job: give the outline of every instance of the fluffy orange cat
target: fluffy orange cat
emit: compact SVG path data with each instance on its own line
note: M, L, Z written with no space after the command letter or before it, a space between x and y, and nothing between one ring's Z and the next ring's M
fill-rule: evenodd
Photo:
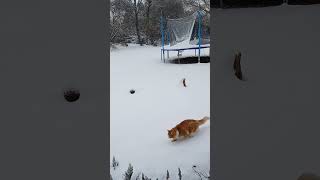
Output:
M170 130L166 130L168 131L168 135L169 139L172 139L172 141L176 141L179 137L192 137L192 136L199 128L199 126L205 123L209 120L209 117L206 116L200 120L188 119L185 120L180 123Z

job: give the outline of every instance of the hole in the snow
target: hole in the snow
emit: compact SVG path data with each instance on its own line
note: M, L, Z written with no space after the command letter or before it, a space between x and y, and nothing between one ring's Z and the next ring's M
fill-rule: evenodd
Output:
M133 90L132 88L130 91L131 94L134 94L135 92L134 88Z
M80 98L80 94L79 90L78 90L71 88L64 91L64 97L68 102L72 102L76 101Z

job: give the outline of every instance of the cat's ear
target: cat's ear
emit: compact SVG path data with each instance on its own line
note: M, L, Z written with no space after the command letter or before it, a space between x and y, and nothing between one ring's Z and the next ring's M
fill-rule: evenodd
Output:
M168 133L169 132L171 131L167 129Z

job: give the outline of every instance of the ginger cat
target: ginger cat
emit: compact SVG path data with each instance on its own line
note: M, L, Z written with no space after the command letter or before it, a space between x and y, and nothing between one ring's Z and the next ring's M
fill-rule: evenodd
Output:
M172 139L172 142L177 140L180 137L192 137L192 136L199 128L199 126L205 123L209 120L209 117L206 116L200 120L188 119L185 120L180 123L170 130L166 130L168 131L168 135L169 139Z

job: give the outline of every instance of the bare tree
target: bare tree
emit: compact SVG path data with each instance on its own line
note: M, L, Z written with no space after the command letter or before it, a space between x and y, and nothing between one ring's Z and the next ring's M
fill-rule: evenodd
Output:
M161 9L163 10L164 18L179 18L184 16L186 11L184 4L184 0L111 0L110 17L110 39L111 43L128 43L134 41L139 44L146 43L154 45L158 43L161 37L160 30L160 23ZM185 0L190 1L192 0Z
M152 5L152 0L146 0L146 24L145 28L147 40L147 43L149 43L153 44L154 43L150 41L152 41L150 35L151 37L150 32L150 9Z
M185 5L194 9L201 10L205 12L206 14L210 14L210 0L185 0L184 3Z
M133 0L133 4L135 16L135 23L137 38L139 39L137 39L139 44L142 45L142 44L139 28L139 17L138 19L139 12L138 3L142 3L141 2L141 0L138 0L139 1L135 0Z
M128 0L112 0L110 4L111 5L110 10L110 42L113 43L125 42L126 37L128 37L132 31L130 27L132 27L131 22L132 24L132 22L131 18L133 14L132 7L132 3Z

